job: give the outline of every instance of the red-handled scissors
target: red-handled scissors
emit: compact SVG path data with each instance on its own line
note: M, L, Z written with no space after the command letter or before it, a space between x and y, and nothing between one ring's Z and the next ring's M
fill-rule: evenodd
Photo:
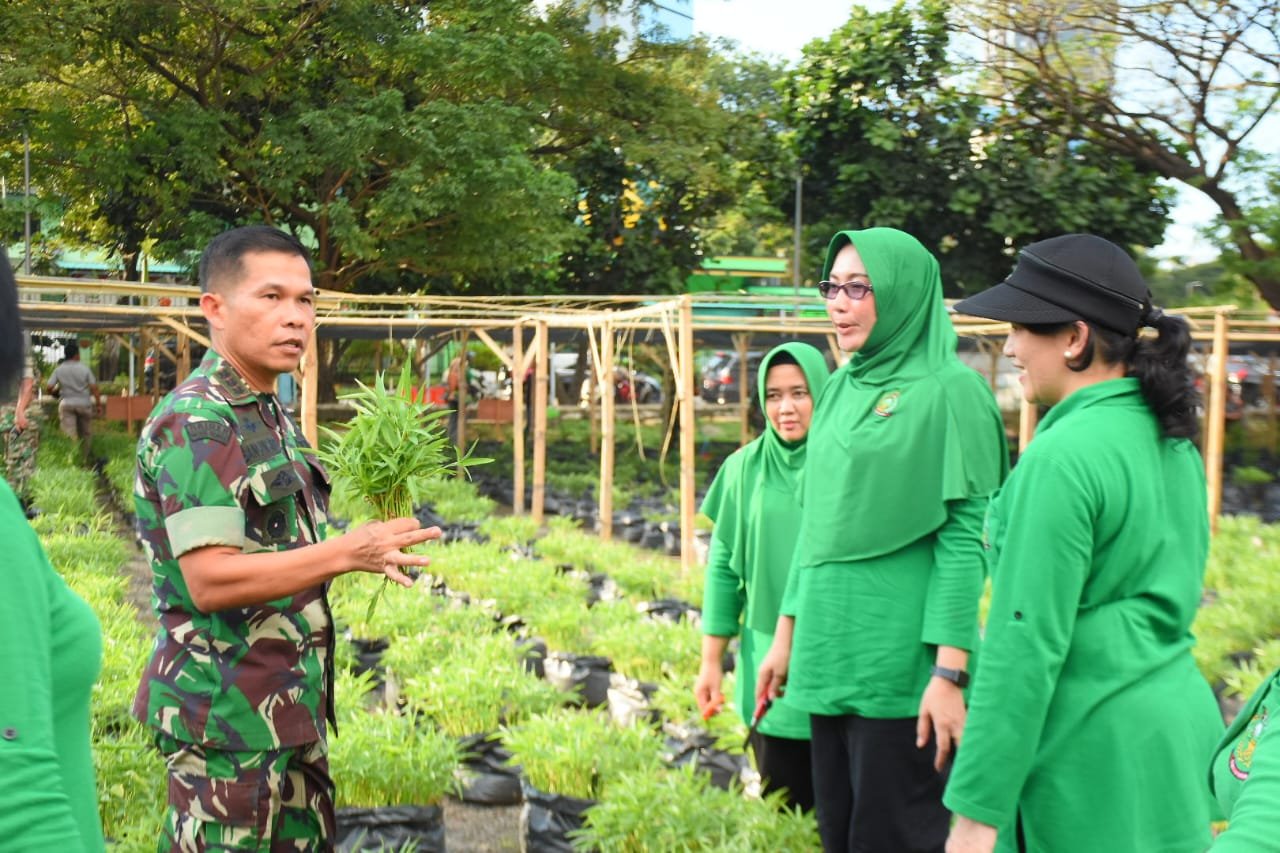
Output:
M746 739L744 741L743 749L745 750L748 746L752 736L757 730L762 719L773 704L773 699L766 697L761 697L758 701L751 719Z

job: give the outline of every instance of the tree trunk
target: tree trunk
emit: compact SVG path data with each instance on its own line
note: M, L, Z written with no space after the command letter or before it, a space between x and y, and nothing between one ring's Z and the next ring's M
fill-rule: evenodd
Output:
M319 382L317 389L317 403L333 403L337 401L336 386L340 361L351 341L330 339L317 339L318 348Z

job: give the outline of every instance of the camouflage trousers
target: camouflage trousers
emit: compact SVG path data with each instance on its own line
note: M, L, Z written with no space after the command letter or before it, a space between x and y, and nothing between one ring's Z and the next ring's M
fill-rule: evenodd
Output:
M37 411L32 406L28 408L28 427L20 431L16 429L15 406L11 404L0 405L0 441L3 445L4 461L3 475L17 496L24 501L30 499L30 484L34 476L39 436Z
M292 748L254 752L223 751L178 741L166 735L157 735L157 743L166 761L168 778L168 809L159 842L159 852L203 853L207 851L332 851L335 828L333 797L334 788L328 772L327 749L323 740Z

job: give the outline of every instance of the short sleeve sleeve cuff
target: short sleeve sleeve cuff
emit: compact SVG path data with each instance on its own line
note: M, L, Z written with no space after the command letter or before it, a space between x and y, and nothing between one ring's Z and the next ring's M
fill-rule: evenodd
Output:
M227 546L242 549L245 543L245 516L241 507L199 506L180 511L165 517L165 527L175 559L197 548L213 546Z

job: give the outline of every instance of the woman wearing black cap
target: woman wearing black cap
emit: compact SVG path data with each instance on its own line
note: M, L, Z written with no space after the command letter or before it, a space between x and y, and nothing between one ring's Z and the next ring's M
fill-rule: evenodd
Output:
M985 537L992 554L993 593L963 740L943 801L957 816L947 851L1194 851L1209 845L1209 795L1204 769L1223 727L1213 695L1192 661L1190 627L1199 602L1209 539L1202 460L1191 440L1197 429L1195 393L1186 360L1190 339L1187 323L1154 309L1141 274L1123 249L1092 235L1067 235L1027 246L1006 282L956 305L957 312L1013 323L1004 351L1020 370L1025 398L1052 407L988 513ZM1142 325L1156 330L1156 337L1138 336Z

